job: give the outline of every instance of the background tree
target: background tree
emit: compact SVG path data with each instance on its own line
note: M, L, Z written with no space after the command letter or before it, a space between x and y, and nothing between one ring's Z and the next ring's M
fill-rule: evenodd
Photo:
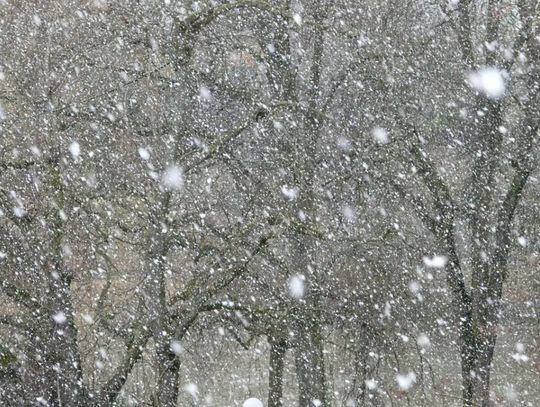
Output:
M534 339L538 303L522 284L535 287L538 260L537 223L538 51L538 6L531 1L463 2L399 1L395 2L234 0L216 3L203 1L79 2L68 8L59 3L0 3L2 60L0 64L0 271L2 276L0 322L0 393L10 405L38 403L54 405L240 405L249 396L268 397L268 405L469 405L534 400L534 386L527 385L529 394L519 394L519 383L530 379L537 353ZM456 382L461 362L462 384Z

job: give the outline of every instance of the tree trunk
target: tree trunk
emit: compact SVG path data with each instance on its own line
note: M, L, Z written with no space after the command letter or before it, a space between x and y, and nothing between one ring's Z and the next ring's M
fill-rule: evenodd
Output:
M283 392L283 377L284 363L286 352L286 342L283 340L279 340L271 339L270 343L271 347L270 352L269 385L268 407L281 407L283 404L283 400L282 396Z
M466 355L462 355L462 372L463 394L464 406L472 406L476 407L479 406L486 407L490 406L490 375L492 366L493 352L495 341L494 337L487 346L489 346L483 351L479 350L473 351Z
M317 311L309 309L301 313L301 318L297 320L298 329L297 330L298 339L296 350L296 366L297 378L299 389L299 407L327 407L325 368L324 360L323 343L321 335L321 329L320 318Z
M61 278L57 281L51 281L49 292L49 306L54 315L44 315L49 320L45 322L49 327L48 338L45 343L46 376L47 394L46 399L53 405L71 406L85 400L87 396L83 382L80 358L78 350L77 337L77 331L74 320L69 284Z
M162 260L164 255L160 256L148 256L151 258L158 258L157 264L154 264L154 268L150 268L155 277L152 281L149 288L151 312L154 319L152 327L156 356L157 389L154 398L157 406L170 407L176 406L177 402L178 389L178 378L180 362L177 356L171 349L171 342L174 337L174 330L172 326L170 313L167 305L167 301L165 289L165 268ZM168 252L168 246L161 249L162 254Z
M157 363L158 385L156 397L156 405L164 407L174 407L177 405L178 391L178 382L180 365L180 361L177 356L170 349L168 344L163 343L156 347L157 356ZM167 347L166 349L162 348L165 346Z
M47 398L53 405L74 406L87 401L87 394L83 381L78 343L78 333L74 318L74 310L71 289L72 271L65 265L63 257L64 231L64 225L60 215L55 213L50 219L52 232L50 243L50 255L47 264L43 271L48 274L48 284L46 306L45 311L42 316L45 320L44 324L47 328L44 353L46 361L46 372ZM65 204L64 191L58 161L54 160L48 168L49 184L57 205L62 209Z
M303 300L296 318L296 330L297 340L295 360L297 377L299 388L299 407L328 407L327 398L324 356L324 345L321 333L322 324L320 311L321 305L321 287L318 276L321 271L315 270L309 273L307 293ZM309 12L314 20L313 51L307 93L307 102L308 108L304 118L304 128L303 149L300 156L302 159L300 167L304 179L303 186L304 191L299 200L299 209L307 216L306 225L316 225L317 197L317 192L315 184L317 163L317 147L320 140L321 121L317 113L320 107L322 65L324 50L324 36L323 21L326 14L328 3L322 0L318 0L313 3ZM299 238L300 245L299 250L300 257L298 262L302 270L309 270L316 252L316 242L302 233Z
M498 326L498 322L494 313L485 311L485 307L483 307L486 317L481 323L474 321L469 318L463 326L462 337L462 350L461 354L462 372L463 402L466 407L478 406L487 407L491 405L490 398L490 377L494 352L497 336L496 330ZM484 304L491 308L488 304Z

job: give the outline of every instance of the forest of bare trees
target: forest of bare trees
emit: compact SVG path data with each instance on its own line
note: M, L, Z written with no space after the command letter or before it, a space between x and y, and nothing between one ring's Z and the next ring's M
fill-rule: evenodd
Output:
M536 0L91 0L0 0L0 406L241 406L245 407L464 406L536 406L540 397L540 192L538 164L540 160L540 3Z

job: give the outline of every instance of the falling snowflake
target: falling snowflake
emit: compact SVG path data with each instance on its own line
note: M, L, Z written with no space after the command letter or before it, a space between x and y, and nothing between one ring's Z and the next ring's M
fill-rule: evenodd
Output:
M243 402L243 404L242 407L264 407L263 403L258 399L256 398L250 398Z
M344 206L342 209L343 216L344 216L346 220L352 223L353 222L356 220L356 214L355 209L349 206Z
M162 176L162 183L164 187L168 190L173 191L183 188L184 184L184 180L183 171L181 167L174 165L167 167Z
M429 337L425 334L420 334L417 338L417 344L422 348L428 348L430 345L430 341Z
M293 298L297 299L301 299L304 295L305 291L305 276L300 274L296 274L298 275L291 276L288 281L288 289L289 295Z
M64 324L67 320L67 318L64 312L60 311L59 311L53 315L53 320L58 324Z
M493 67L486 67L468 75L468 81L471 87L491 99L499 99L504 95L506 87L503 72Z
M421 289L421 285L416 281L411 281L409 284L409 289L412 294L417 294Z
M377 389L378 385L376 381L372 379L369 379L365 381L366 386L369 390L373 390Z
M389 142L389 138L387 130L381 127L377 127L373 128L371 133L374 140L379 144L386 144Z
M75 141L73 141L69 146L69 151L73 158L78 158L80 155L81 151L79 143Z
M195 383L187 383L184 387L184 391L189 394L194 398L196 398L198 393L199 392L198 387Z
M21 206L17 206L13 208L14 215L18 218L23 218L26 214L26 213L25 209Z
M94 321L91 315L87 314L83 314L83 316L82 317L84 322L89 325L94 323Z
M143 160L148 161L150 158L150 153L148 149L143 147L140 147L138 150L139 155Z
M414 372L410 372L405 375L400 374L396 375L396 381L401 391L405 391L405 392L410 390L416 381L416 376Z
M291 187L291 188L285 185L283 187L282 185L281 192L290 200L295 200L298 195L299 189L296 187Z
M201 100L207 101L211 100L212 96L211 92L208 87L207 87L203 85L199 89L199 96Z
M184 351L184 349L181 343L177 340L172 340L170 344L171 351L177 356L181 355Z
M444 268L447 264L449 259L445 256L439 255L435 255L431 258L426 256L423 257L423 261L426 267L435 268Z
M34 24L35 25L39 27L40 25L41 27L42 22L41 18L37 15L33 15L32 19Z

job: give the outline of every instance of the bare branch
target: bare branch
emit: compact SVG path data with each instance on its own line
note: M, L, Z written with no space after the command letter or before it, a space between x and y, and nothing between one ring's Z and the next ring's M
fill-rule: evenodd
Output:
M4 279L0 285L0 290L11 299L15 301L16 303L24 306L28 308L32 308L36 306L37 300L26 290L15 285Z

